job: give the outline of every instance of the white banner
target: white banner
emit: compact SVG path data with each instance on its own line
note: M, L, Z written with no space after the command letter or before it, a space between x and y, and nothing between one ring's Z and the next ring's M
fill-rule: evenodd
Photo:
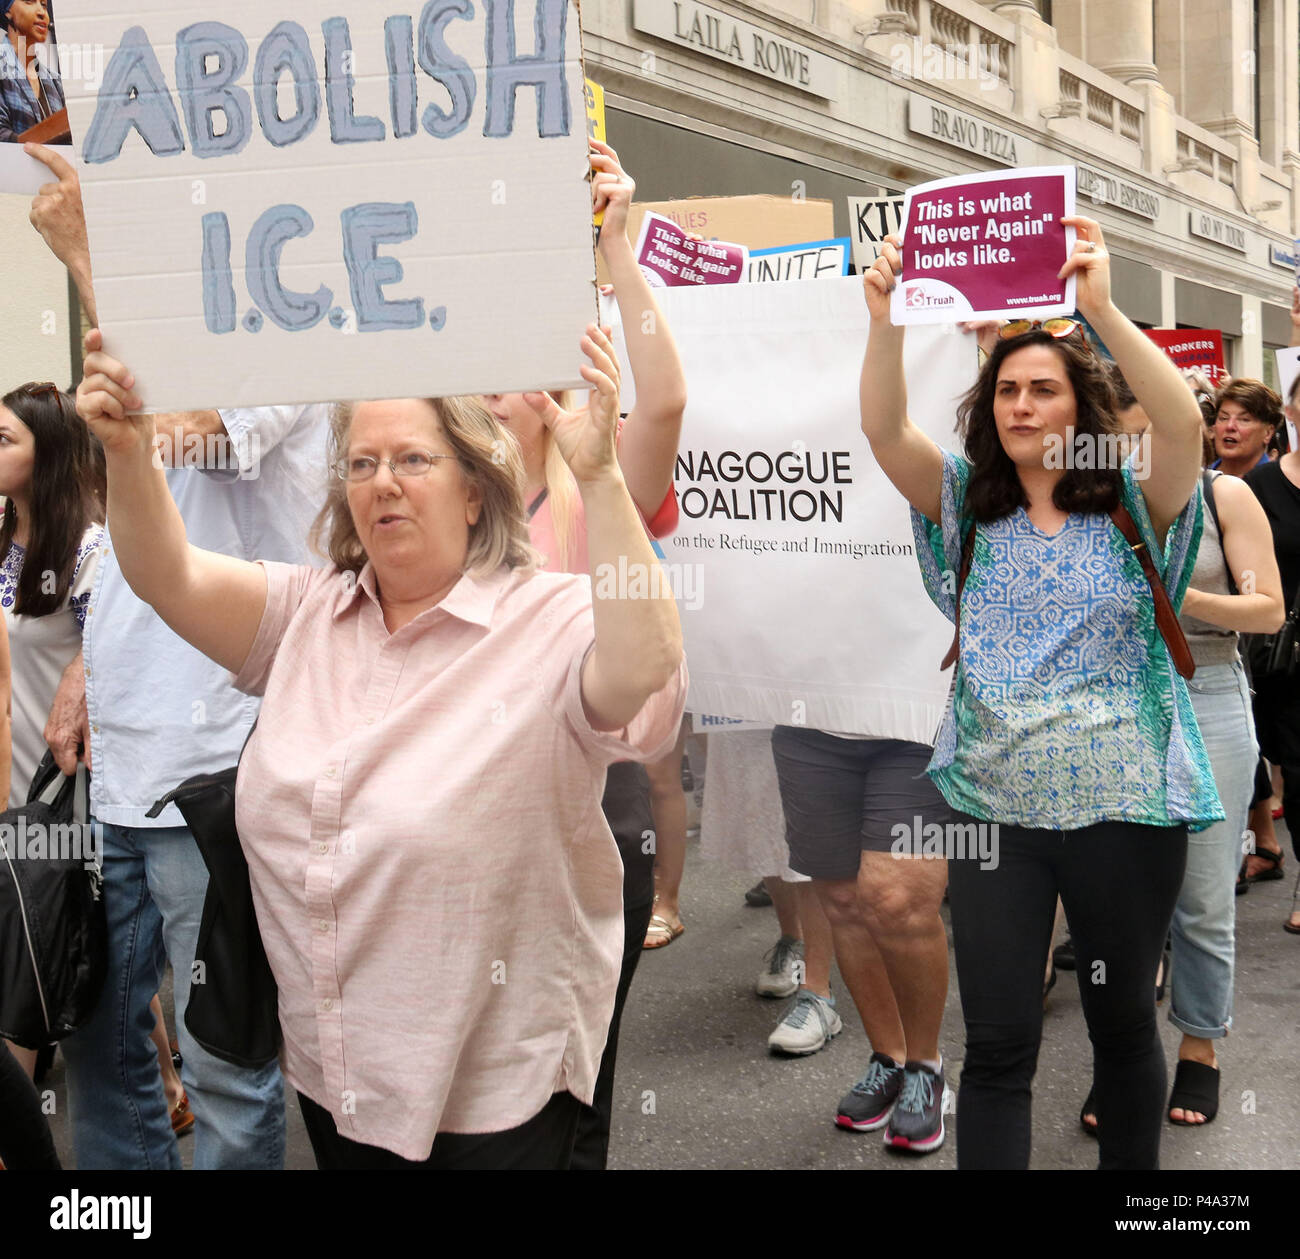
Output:
M595 313L593 244L579 20L573 0L533 0L475 5L358 0L336 11L310 0L285 0L270 9L253 0L139 0L124 8L91 0L59 0L60 42L107 49L102 84L68 80L68 110L79 151L97 302L107 350L132 367L149 411L580 386L580 335Z
M689 399L674 479L682 512L678 531L661 542L675 589L691 592L680 601L691 679L689 708L715 716L931 742L941 718L951 676L938 670L953 631L923 591L907 504L875 464L860 427L858 387L869 322L859 278L813 283L795 282L665 291L657 295L683 356ZM905 354L911 418L940 442L953 447L956 400L974 380L977 359L975 339L948 326L908 329Z

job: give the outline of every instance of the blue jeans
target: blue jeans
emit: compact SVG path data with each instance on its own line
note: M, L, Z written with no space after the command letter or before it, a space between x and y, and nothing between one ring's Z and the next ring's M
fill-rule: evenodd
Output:
M1186 873L1172 921L1172 965L1170 1021L1187 1035L1210 1040L1225 1036L1232 1024L1236 885L1258 754L1248 684L1241 664L1199 666L1187 685L1226 817L1202 832L1188 834Z
M72 1119L78 1169L159 1170L181 1168L151 1033L155 1021L148 1005L160 986L167 958L172 962L178 1038L183 1056L182 1080L196 1118L194 1168L281 1170L286 1149L283 1083L277 1063L255 1071L237 1067L210 1055L195 1043L183 1021L209 873L187 828L135 828L103 825L103 876L109 936L108 975L92 1020L62 1044L68 1067Z

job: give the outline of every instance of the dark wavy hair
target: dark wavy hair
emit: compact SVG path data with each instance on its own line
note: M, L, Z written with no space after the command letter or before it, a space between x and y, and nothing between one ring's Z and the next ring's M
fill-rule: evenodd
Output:
M95 507L91 483L89 433L78 415L72 397L52 387L27 384L0 398L0 404L14 414L34 435L34 453L31 484L28 496L30 515L28 540L13 608L15 615L44 616L57 611L68 595L82 538L94 517ZM15 504L8 503L0 529L0 564L8 557L17 523ZM53 590L48 587L47 574L54 575Z
M994 399L1000 369L1008 356L1024 348L1042 345L1054 350L1062 360L1076 403L1075 433L1098 437L1123 432L1116 418L1115 391L1107 368L1078 333L1057 339L1039 328L1018 336L997 342L976 382L958 406L958 431L972 467L966 493L966 512L974 521L987 522L1006 516L1029 504L1015 466L1001 444L994 415ZM1066 512L1110 512L1120 503L1120 470L1067 468L1053 490L1053 505Z

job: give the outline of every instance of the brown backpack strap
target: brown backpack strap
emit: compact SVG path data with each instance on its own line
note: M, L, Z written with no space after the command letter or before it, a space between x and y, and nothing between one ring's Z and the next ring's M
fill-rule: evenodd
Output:
M1120 531L1139 560L1152 592L1157 624L1179 674L1187 680L1194 675L1195 667L1187 640L1173 608L1167 592L1156 570L1146 545L1140 538L1136 527L1127 509L1120 505L1111 514L1111 519Z
M955 624L953 641L941 664L941 671L947 670L958 659L960 632L960 608L962 593L972 562L975 533L975 525L973 521L964 539L955 597Z

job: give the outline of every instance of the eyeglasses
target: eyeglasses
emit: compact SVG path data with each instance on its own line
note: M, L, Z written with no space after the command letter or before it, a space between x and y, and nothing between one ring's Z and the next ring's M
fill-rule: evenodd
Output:
M999 328L999 338L1008 340L1025 334L1040 328L1054 338L1059 339L1066 337L1082 326L1080 322L1064 317L1043 320L1020 319L1007 322Z
M53 395L57 397L62 394L62 390L52 382L37 382L23 385L20 390L31 398Z
M440 454L419 450L411 450L400 455L395 459L379 459L369 456L360 456L340 459L333 466L332 470L335 476L350 482L366 481L373 478L381 465L387 465L396 477L417 477L427 475L438 461L458 458L450 454Z

